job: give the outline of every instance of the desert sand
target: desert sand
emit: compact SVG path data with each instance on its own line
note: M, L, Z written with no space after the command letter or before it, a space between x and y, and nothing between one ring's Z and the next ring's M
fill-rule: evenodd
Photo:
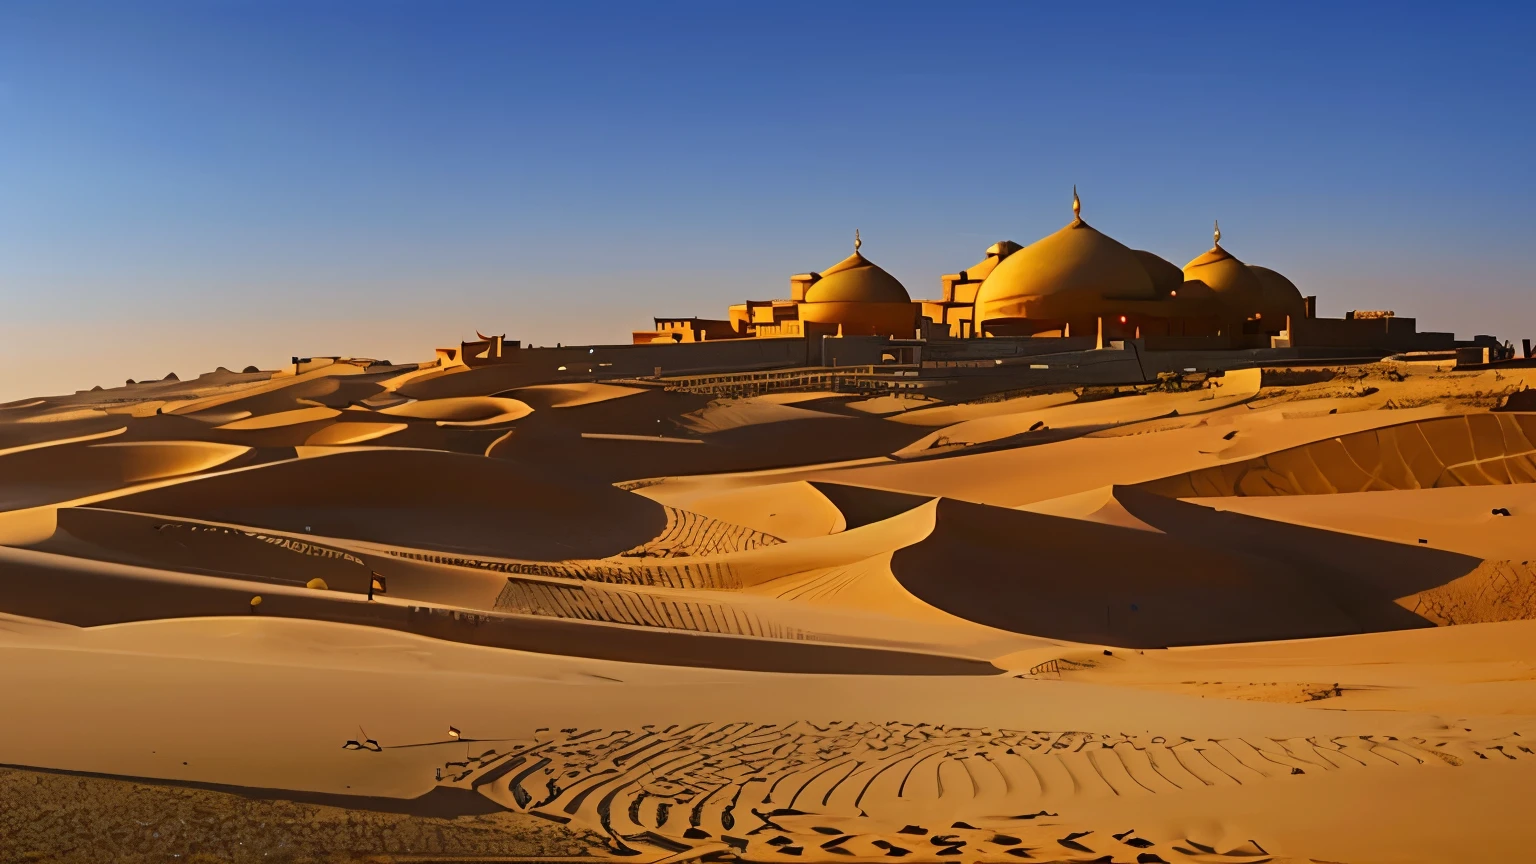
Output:
M1523 808L1536 788L1536 415L1517 410L1531 370L1465 371L1399 364L1233 371L1194 388L1059 387L946 402L939 388L917 399L822 391L714 399L657 381L508 382L490 370L337 364L316 370L214 374L0 404L0 861L703 861L1440 862L1532 859Z

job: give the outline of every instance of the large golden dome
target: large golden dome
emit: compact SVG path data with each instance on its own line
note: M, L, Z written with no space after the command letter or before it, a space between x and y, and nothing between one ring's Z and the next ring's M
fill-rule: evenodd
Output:
M1274 320L1278 326L1283 326L1286 316L1290 316L1294 321L1305 317L1305 302L1298 288L1285 276L1269 268L1250 265L1249 269L1258 278L1261 288L1261 311L1264 320Z
M895 303L911 303L910 296L902 284L894 277L857 252L821 273L821 278L809 286L803 300L808 303L829 302Z
M1263 290L1259 277L1245 264L1220 246L1219 225L1215 231L1213 248L1192 260L1184 266L1183 273L1186 281L1199 281L1210 287L1222 303L1245 318L1250 318L1261 311Z
M1025 306L1049 305L1049 318L1095 313L1100 299L1153 300L1159 296L1152 277L1135 252L1086 224L1078 215L1069 225L1003 259L981 285L976 298L975 321L982 322L992 319L1030 317ZM1039 298L1053 298L1044 304L1033 302ZM1074 193L1074 211L1079 209Z

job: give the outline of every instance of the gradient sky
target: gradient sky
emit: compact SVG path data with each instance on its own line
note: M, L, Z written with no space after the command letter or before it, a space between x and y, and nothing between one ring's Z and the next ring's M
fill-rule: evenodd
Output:
M250 364L273 368L297 353L421 360L480 329L535 343L622 343L654 314L721 316L728 303L786 295L789 274L824 268L847 255L857 226L867 255L902 280L914 297L938 296L938 275L970 266L999 238L1029 243L1069 222L1071 185L1079 185L1088 222L1120 240L1181 264L1208 248L1213 217L1235 256L1285 272L1332 317L1354 308L1391 308L1430 329L1536 338L1536 60L1536 13L1513 6L1303 3L812 3L66 2L0 1L0 400Z

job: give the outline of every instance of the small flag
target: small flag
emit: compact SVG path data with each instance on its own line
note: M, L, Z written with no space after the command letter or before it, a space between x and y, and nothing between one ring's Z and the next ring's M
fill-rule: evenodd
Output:
M378 593L387 593L385 578L376 572L372 574L371 591Z
M448 733L451 738L457 739L461 737L461 733L460 730L453 726L449 726Z

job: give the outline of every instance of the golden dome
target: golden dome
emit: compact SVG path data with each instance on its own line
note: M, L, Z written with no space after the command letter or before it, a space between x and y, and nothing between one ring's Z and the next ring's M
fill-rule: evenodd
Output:
M1183 270L1184 280L1202 282L1215 292L1216 296L1233 311L1247 318L1261 311L1263 291L1259 277L1245 264L1233 256L1219 245L1220 234L1219 225L1215 232L1215 245L1209 250L1186 264Z
M1249 270L1258 278L1261 288L1261 304L1260 308L1264 320L1275 320L1277 327L1284 325L1285 316L1289 316L1295 321L1305 316L1305 302L1298 288L1285 276L1269 268L1250 265Z
M1131 250L1151 278L1158 297L1165 298L1180 288L1185 280L1180 268L1156 254L1142 250Z
M830 302L911 303L910 297L902 283L856 251L852 255L821 273L821 278L808 287L804 300L809 303Z
M997 318L1026 317L1026 301L1034 298L1055 297L1051 318L1091 313L1100 299L1152 300L1159 296L1153 280L1136 252L1091 227L1078 216L1067 226L1003 259L981 285L977 294L975 319L978 323ZM1074 193L1074 212L1079 204Z

